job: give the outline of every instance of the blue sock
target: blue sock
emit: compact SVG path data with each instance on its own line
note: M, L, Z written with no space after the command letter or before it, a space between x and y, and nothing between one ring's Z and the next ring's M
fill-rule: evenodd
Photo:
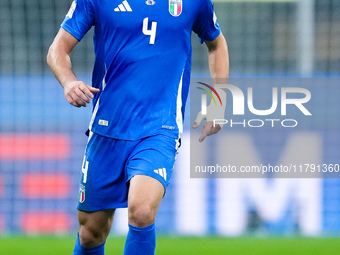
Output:
M155 225L153 222L153 224L143 228L136 227L129 224L129 230L126 241L123 255L155 255L156 241Z
M89 254L94 255L104 255L104 250L105 242L102 244L98 246L91 248L85 248L80 244L79 235L78 233L77 238L75 243L74 252L73 250L73 255L91 255Z

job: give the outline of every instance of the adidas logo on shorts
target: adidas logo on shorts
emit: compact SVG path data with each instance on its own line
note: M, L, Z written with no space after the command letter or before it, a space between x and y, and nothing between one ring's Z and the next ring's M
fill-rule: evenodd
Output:
M165 181L167 180L166 177L167 179L166 168L160 168L153 171L157 174L158 174L163 177Z

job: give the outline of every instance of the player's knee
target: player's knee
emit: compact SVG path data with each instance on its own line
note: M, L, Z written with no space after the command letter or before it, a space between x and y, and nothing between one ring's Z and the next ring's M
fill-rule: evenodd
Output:
M79 233L79 237L81 245L86 248L89 248L97 246L105 242L107 236L105 232L106 231L104 231L97 227L92 227L90 228L86 226L80 226Z
M109 233L109 229L106 225L99 221L95 221L87 219L83 221L80 217L79 221L80 225L79 230L79 236L81 245L87 248L89 248L97 246L105 242L106 238Z
M130 205L129 208L129 223L135 226L140 227L145 227L152 224L154 222L156 214L156 209L152 208L151 206L145 205Z
M80 242L83 247L88 248L95 247L97 243L97 241L95 237L94 233L93 233L86 228L84 227L80 227L79 232L79 236Z
M79 229L79 234L80 242L84 247L89 248L100 245L100 244L104 243L110 231L113 218L114 210L107 210L105 211L100 211L92 213L82 212L84 211L78 211Z

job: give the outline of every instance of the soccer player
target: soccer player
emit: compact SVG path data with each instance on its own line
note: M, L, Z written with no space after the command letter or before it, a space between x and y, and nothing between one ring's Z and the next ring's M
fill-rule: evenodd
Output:
M202 43L206 43L209 54L209 65L212 78L227 78L229 69L227 45L216 19L211 0L75 0L72 5L48 52L47 60L50 67L64 89L64 95L68 102L77 107L85 106L92 101L94 106L89 128L89 137L83 160L78 209L79 231L73 254L104 254L104 246L111 227L116 208L128 207L129 230L124 249L124 255L144 254L150 255L155 253L156 240L154 223L157 211L169 183L183 127L184 106L188 95L191 64L191 31L197 33ZM91 86L77 79L71 68L70 55L73 49L93 25L94 31L95 60ZM220 126L213 127L210 120L203 126L200 142L206 137L219 131ZM194 124L194 128L199 127L202 116Z

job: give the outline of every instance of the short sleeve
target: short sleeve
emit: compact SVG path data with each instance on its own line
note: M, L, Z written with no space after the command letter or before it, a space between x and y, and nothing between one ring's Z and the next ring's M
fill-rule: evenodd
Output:
M80 41L88 31L95 23L95 14L93 4L88 0L74 0L61 26L64 29Z
M201 3L199 7L199 11L196 17L192 30L199 36L201 43L205 41L212 41L216 39L219 35L221 31L219 24L218 24L216 16L214 11L213 4L211 0L200 0Z

